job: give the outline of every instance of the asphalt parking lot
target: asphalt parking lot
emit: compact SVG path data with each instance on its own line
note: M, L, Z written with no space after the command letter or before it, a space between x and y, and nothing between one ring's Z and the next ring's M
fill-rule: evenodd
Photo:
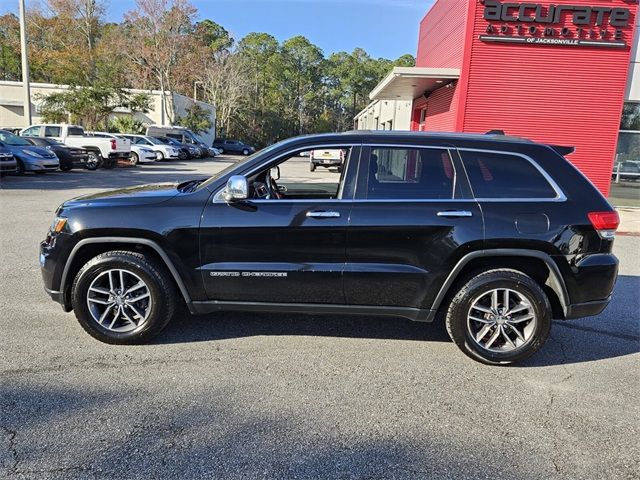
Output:
M1 428L0 475L11 478L251 478L316 479L470 478L505 479L582 478L632 479L640 477L640 237L621 236L615 241L622 268L611 306L599 317L569 322L554 322L551 339L534 358L516 368L485 367L466 358L449 340L443 327L387 318L226 313L195 317L180 313L158 339L146 346L118 347L101 344L84 333L71 314L66 314L43 292L38 263L38 242L43 238L59 203L70 197L116 187L204 176L228 165L225 159L148 165L137 168L2 178L0 185Z

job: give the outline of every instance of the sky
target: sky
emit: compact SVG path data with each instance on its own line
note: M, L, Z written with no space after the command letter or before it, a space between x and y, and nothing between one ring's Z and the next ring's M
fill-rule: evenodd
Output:
M398 58L405 53L416 55L419 23L434 0L190 0L198 10L200 19L208 18L220 24L232 33L237 40L248 33L256 31L269 33L281 41L297 35L305 36L322 49L326 55L339 51L351 51L357 47L363 47L372 57ZM107 5L107 19L112 22L121 20L123 13L132 8L133 0L104 0ZM17 13L19 0L1 0L0 14L10 11ZM26 0L27 6L39 0Z

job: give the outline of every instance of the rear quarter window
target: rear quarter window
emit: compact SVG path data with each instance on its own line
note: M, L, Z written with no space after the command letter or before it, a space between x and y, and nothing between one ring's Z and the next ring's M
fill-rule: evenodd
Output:
M545 177L528 159L517 155L502 153L467 151L463 150L460 153L472 187L475 198L488 199L496 198L507 199L521 199L525 198L540 199L547 199L556 198L558 194Z

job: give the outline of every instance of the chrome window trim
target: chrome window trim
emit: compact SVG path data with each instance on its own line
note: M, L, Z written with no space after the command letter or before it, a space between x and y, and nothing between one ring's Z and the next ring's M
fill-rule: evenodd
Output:
M324 148L332 148L347 147L351 149L363 147L361 143L346 142L344 143L317 144L309 146L299 147L287 150L276 157L279 160L286 156L296 152L301 152ZM271 168L277 161L275 158L266 163L251 170L247 173L242 175L247 178L263 169ZM214 193L212 203L227 203L219 197L221 193L226 187L226 183L219 190ZM353 200L346 200L337 198L335 199L323 199L320 201L328 202L349 201ZM310 200L278 200L278 202L306 202ZM255 202L273 202L273 200L258 200L248 199L248 201Z
M468 151L473 152L480 152L515 156L523 158L529 162L544 178L556 193L556 197L539 197L541 198L525 197L520 198L518 197L498 198L490 197L476 197L471 181L468 181L475 200L479 202L562 202L567 201L567 198L562 190L552 177L533 159L527 155L517 152L498 150L485 149L467 148L464 147L456 149L460 152ZM464 156L460 154L463 167L466 168L464 164Z

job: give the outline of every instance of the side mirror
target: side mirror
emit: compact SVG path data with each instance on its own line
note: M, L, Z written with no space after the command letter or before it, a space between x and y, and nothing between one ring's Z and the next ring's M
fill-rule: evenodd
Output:
M225 201L230 202L245 200L248 198L248 193L249 189L247 180L244 176L238 175L234 175L228 180L224 197Z
M279 180L280 178L280 171L279 166L275 166L277 167L272 167L270 170L270 177L274 180Z

